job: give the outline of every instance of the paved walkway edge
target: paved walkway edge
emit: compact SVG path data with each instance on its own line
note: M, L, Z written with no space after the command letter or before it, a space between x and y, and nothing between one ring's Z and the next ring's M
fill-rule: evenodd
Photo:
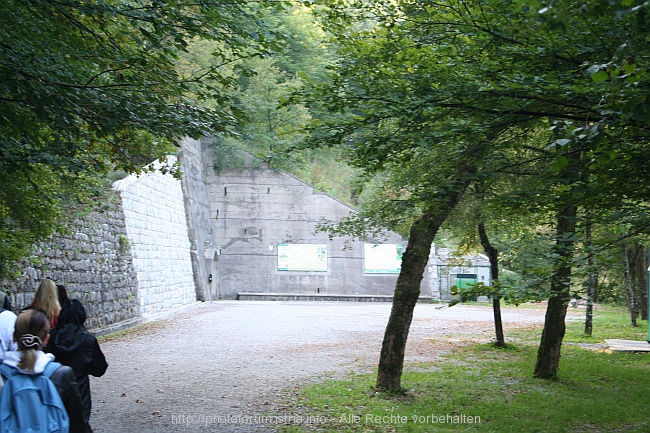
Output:
M627 340L615 339L606 339L605 342L611 351L616 352L650 352L650 342L644 341Z

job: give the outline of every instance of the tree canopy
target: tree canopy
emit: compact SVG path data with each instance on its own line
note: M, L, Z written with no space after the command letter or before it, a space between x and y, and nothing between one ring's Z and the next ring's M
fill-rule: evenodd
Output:
M238 66L237 60L269 52L281 39L264 24L264 10L268 7L282 7L285 2L251 2L135 0L129 1L95 0L90 2L29 0L6 0L0 8L0 178L3 186L0 196L0 272L6 272L8 263L22 257L32 243L42 240L54 229L66 200L86 194L86 187L94 185L92 179L111 170L140 171L144 165L173 151L175 140L185 136L197 137L225 129L235 121L226 89L235 82L228 65ZM180 55L187 50L190 42L202 39L220 41L211 47L212 61L200 68L180 69L176 66ZM214 104L201 104L208 99Z
M432 209L440 209L440 191L447 189L462 193L467 184L454 176L458 169L474 165L476 180L489 187L507 176L520 176L523 181L497 193L493 199L522 212L535 213L542 235L553 240L548 252L553 264L546 278L550 289L548 325L539 350L542 369L536 368L537 377L552 377L556 373L578 236L580 229L578 209L589 209L592 215L609 216L619 214L641 231L648 229L644 211L648 202L647 173L649 123L647 101L648 89L647 54L648 3L629 0L618 2L567 1L545 2L452 1L438 2L321 1L323 22L337 45L340 60L329 86L316 93L318 102L347 115L321 119L316 139L347 147L351 160L370 174L379 173L391 180L391 205L382 207L387 212L360 214L365 218L376 216L395 221L410 213L416 226ZM408 268L405 253L401 276Z

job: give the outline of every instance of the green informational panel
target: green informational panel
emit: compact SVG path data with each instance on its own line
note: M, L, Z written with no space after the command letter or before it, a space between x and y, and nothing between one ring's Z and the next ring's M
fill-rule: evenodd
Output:
M477 283L477 275L475 274L456 274L456 283L455 285L460 289L471 287L469 286Z
M402 244L374 244L366 243L364 246L364 272L377 274L380 273L397 274L401 271L401 266L403 249Z
M327 245L323 244L278 244L278 271L308 271L327 272Z

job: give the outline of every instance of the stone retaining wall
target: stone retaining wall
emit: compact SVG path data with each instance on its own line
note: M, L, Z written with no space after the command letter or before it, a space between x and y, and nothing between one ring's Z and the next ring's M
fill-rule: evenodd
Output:
M190 243L181 182L170 175L154 171L135 176L130 176L114 183L115 191L108 191L105 199L83 217L71 222L69 231L59 235L51 242L38 246L30 259L24 261L21 277L11 280L0 280L0 288L10 294L15 312L30 304L41 279L49 277L66 286L70 297L78 299L85 305L88 315L87 327L99 333L120 328L191 303L197 300L190 257Z
M132 321L140 316L138 301L136 275L131 256L131 246L126 234L124 215L121 209L119 195L113 192L93 210L74 221L69 232L58 235L53 241L37 247L30 259L24 261L22 275L15 280L1 279L0 284L2 290L10 294L14 310L27 306L32 302L36 290L42 278L49 277L66 286L69 296L80 300L84 305L88 314L87 328L100 329L120 323Z

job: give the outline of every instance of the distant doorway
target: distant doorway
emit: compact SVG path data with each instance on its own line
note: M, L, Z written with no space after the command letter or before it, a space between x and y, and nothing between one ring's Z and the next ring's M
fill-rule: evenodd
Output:
M206 298L207 301L215 301L220 299L219 282L219 251L215 250L211 257L206 258L206 270L208 274L208 278Z

